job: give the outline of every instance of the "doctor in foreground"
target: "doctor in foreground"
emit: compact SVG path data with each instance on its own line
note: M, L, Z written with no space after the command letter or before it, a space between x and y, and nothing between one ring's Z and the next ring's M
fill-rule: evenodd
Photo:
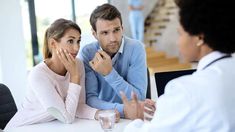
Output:
M175 0L180 10L179 11L180 23L178 45L181 54L188 62L199 61L197 71L191 75L180 77L169 82L165 89L165 93L157 101L155 110L155 104L149 105L150 111L144 110L154 117L149 123L145 123L140 119L135 120L126 126L125 132L145 132L149 131L160 132L188 132L192 131L199 132L226 132L235 131L235 102L235 83L234 79L235 75L235 59L231 55L235 50L235 41L234 37L235 25L234 27L235 17L233 10L232 0L222 2L219 0ZM142 111L137 111L139 104L135 96L134 95L131 101L127 100L124 94L122 94L124 105L132 105L134 112L136 109L136 115ZM151 107L154 110L151 112Z

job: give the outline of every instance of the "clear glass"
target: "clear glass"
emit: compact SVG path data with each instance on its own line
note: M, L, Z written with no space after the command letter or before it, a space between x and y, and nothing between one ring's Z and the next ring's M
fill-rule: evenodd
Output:
M111 132L114 128L116 117L115 115L115 111L113 110L103 110L99 112L98 117L101 127L104 131L105 132Z
M148 114L148 113L145 112L145 110L143 112L144 118L144 122L147 123L148 123L152 120L153 116ZM151 111L151 109L147 107L145 107L143 108L147 110Z

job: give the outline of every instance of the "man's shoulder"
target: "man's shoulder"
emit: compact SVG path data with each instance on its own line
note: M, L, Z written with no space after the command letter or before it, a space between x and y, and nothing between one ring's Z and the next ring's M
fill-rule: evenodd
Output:
M90 55L97 52L98 49L99 51L99 43L96 41L93 42L88 44L87 44L81 49L79 50L81 51L80 54L83 54Z
M133 39L127 36L122 36L124 37L124 41L127 43L134 44L142 44L139 40Z
M99 48L99 46L98 41L94 41L94 42L89 43L84 46L83 49L86 50L95 50Z

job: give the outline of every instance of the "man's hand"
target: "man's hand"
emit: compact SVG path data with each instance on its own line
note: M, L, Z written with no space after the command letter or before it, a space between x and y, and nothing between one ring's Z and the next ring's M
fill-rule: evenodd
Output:
M92 69L97 72L105 76L106 75L108 75L112 70L112 61L110 57L106 52L99 50L95 55L94 57L89 63Z
M143 119L143 114L144 104L143 102L139 102L137 98L137 96L134 92L130 93L132 94L131 97L132 95L132 100L128 101L128 100L124 93L122 91L120 92L124 106L124 112L125 118L133 120L138 118L139 119Z

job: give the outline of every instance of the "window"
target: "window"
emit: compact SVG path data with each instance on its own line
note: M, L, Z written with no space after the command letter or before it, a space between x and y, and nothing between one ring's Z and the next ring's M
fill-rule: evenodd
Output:
M39 50L38 48L39 54L39 55L33 58L38 60L42 60L42 50L44 38L44 35L45 31L53 21L59 18L63 18L72 20L72 13L73 15L72 8L72 0L34 0L35 12L36 15L37 33L36 32L38 42ZM100 5L104 3L107 3L107 0L74 0L75 6L76 21L79 26L81 27L82 31L82 38L90 38L91 34L91 28L89 22L89 18L91 13L95 8L98 5ZM32 47L30 26L30 22L28 2L27 0L21 0L22 11L24 34L26 43L27 61L27 66L30 70L33 66ZM87 43L83 41L82 41L81 43Z

